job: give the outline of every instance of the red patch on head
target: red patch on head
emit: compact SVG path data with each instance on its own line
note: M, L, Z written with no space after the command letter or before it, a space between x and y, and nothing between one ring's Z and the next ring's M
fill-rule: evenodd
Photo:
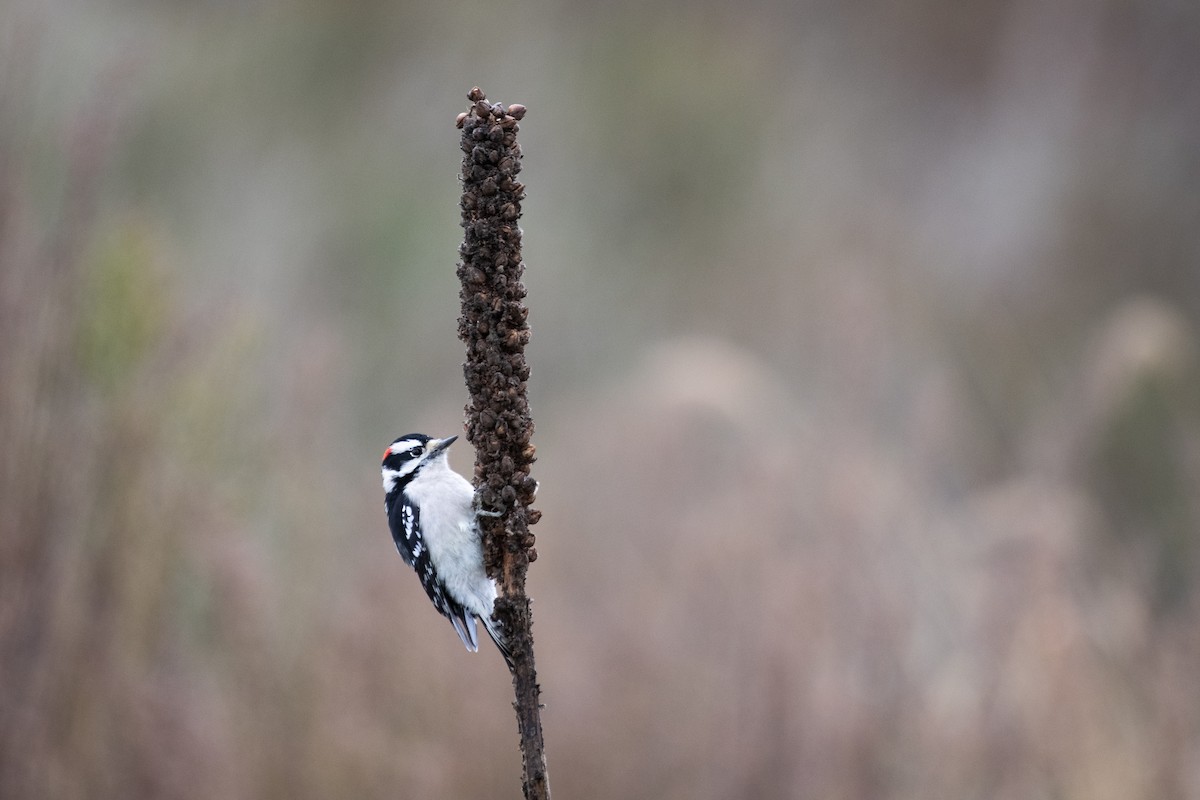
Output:
M391 453L391 447L389 444L389 446L384 452L381 460L386 460L386 459Z

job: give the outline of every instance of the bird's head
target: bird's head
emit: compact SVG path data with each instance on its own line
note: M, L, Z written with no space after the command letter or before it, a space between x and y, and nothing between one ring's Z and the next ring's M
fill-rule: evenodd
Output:
M384 452L381 467L384 488L388 493L401 481L411 480L418 471L435 462L445 460L445 450L459 437L453 436L440 439L431 438L423 434L414 433L397 437Z

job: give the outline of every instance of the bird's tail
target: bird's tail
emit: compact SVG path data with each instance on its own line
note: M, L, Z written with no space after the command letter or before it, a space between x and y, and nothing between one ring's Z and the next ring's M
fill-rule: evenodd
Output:
M480 617L481 620L487 632L494 642L504 658L510 672L515 672L515 666L512 657L512 653L507 641L503 627L498 621L491 617Z

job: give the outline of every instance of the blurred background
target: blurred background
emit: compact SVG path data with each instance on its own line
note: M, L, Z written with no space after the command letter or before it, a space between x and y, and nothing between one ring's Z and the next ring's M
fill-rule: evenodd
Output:
M454 121L475 83L494 101L525 103L525 243L541 521L530 581L552 787L560 798L1200 798L1200 8L1187 0L927 0L898 4L859 1L407 3L7 0L0 11L0 790L4 798L518 797L519 760L510 682L494 650L468 655L394 551L382 510L378 455L401 432L461 433L463 345L456 339L459 151ZM474 454L460 444L450 461L469 475Z

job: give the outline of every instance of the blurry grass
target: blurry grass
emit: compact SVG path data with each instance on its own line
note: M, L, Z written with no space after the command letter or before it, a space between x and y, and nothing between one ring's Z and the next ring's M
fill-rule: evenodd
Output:
M145 362L155 344L162 340L168 320L165 274L156 262L146 233L131 225L122 225L112 234L113 240L102 244L84 278L78 350L82 368L89 380L103 390L130 389L137 369Z

